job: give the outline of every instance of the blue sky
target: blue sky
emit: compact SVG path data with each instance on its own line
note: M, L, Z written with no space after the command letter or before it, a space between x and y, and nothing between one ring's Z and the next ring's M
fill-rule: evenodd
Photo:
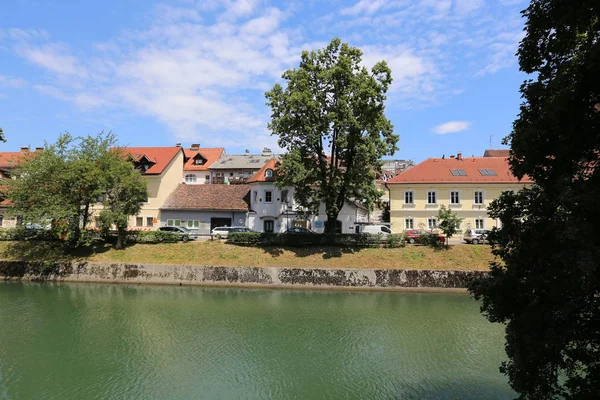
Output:
M335 36L363 50L365 66L385 59L391 67L394 80L388 97L386 113L400 136L398 158L420 160L445 154L482 155L492 134L492 147L501 149L500 140L509 133L520 102L518 89L525 76L519 72L515 52L524 30L520 10L526 7L526 0L376 0L280 2L255 0L190 1L108 0L97 2L66 0L14 0L3 3L0 21L0 124L9 142L0 145L1 151L16 151L22 146L37 147L55 140L62 131L82 136L112 129L122 143L134 146L164 146L198 143L205 147L224 146L230 155L247 149L256 153L265 146L277 149L276 140L266 128L270 113L263 94L279 81L283 70L298 66L301 50L322 48Z

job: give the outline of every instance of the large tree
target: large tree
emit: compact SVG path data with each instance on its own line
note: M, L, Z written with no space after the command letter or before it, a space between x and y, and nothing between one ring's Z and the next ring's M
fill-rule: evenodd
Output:
M316 213L321 203L325 204L328 232L334 232L337 217L346 200L361 201L370 208L381 194L374 185L375 174L381 170L380 158L385 155L392 155L397 149L398 136L393 133L393 126L384 114L386 94L392 81L391 72L384 60L378 63L369 70L361 64L362 51L335 38L326 48L316 51L303 51L299 68L287 70L282 76L286 83L286 88L277 83L266 95L273 114L269 127L273 134L278 136L278 145L288 152L281 157L278 178L278 185L289 185L295 187L295 200L309 212Z
M518 54L521 70L532 75L521 87L523 102L512 132L505 140L511 145L510 165L516 177L530 176L536 182L533 188L514 193L507 192L491 204L490 215L501 219L503 228L493 233L494 253L503 260L493 265L489 277L473 283L470 288L475 297L482 300L482 310L491 322L506 323L506 351L509 359L500 368L508 375L511 386L520 394L520 399L575 399L600 398L600 236L597 231L600 215L600 2L586 0L533 0L524 12L526 19L526 34L519 47Z
M0 141L5 142L6 142L6 140L4 136L4 133L2 128L0 128Z
M75 138L66 133L61 135L55 144L46 144L44 150L29 154L14 172L15 179L9 181L8 195L13 203L11 214L22 216L23 222L44 223L51 221L68 235L69 242L75 246L83 244L82 230L87 227L93 212L92 207L103 195L111 190L117 181L114 172L119 164L132 168L130 163L125 159L116 155L112 148L118 143L113 133L102 133L96 136Z

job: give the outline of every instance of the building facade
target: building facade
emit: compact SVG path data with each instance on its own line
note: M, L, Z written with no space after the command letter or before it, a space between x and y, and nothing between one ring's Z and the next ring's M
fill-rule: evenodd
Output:
M253 154L247 153L240 155L227 155L223 154L217 161L211 164L209 168L211 180L211 183L218 184L244 184L272 158L276 157L269 148L264 148L262 154Z
M184 149L184 163L182 181L187 184L208 184L212 183L211 174L209 168L213 163L226 154L224 148L201 148L199 144L192 144L189 149Z
M463 158L460 153L456 157L444 158L430 158L400 174L386 183L391 196L390 207L391 226L393 231L400 232L410 229L436 229L438 224L437 215L442 204L464 219L459 230L474 229L489 229L500 226L500 222L490 217L486 209L493 199L498 198L503 191L516 191L531 185L532 181L526 177L520 181L511 174L506 157L477 157Z

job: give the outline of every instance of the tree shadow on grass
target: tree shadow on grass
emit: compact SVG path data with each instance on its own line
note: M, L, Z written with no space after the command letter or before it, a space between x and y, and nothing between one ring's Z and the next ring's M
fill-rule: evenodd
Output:
M113 246L101 244L75 249L70 248L62 241L40 241L32 240L30 241L18 241L10 242L4 251L0 255L3 258L20 260L25 261L58 261L62 262L71 261L83 258L88 258L92 255L108 251Z
M295 257L303 258L317 255L321 255L325 259L337 258L341 257L345 254L352 254L360 251L363 248L356 247L356 248L332 246L312 246L294 247L288 246L284 247L274 246L266 246L261 248L265 253L269 254L273 257L280 257L285 251L294 253Z

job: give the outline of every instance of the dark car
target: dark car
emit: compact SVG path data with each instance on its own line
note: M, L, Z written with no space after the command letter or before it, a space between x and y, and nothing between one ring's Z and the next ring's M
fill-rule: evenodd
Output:
M283 233L290 234L316 234L315 232L303 227L293 227L288 229Z
M191 232L187 229L183 227L173 226L164 226L158 228L159 231L177 233L181 236L181 240L185 242L189 241L188 240L196 238L197 236L196 234Z
M422 237L426 235L435 235L441 243L445 244L445 237L441 235L433 233L429 231L416 229L412 229L414 230L407 230L405 231L406 237L407 242L411 244L419 243Z

